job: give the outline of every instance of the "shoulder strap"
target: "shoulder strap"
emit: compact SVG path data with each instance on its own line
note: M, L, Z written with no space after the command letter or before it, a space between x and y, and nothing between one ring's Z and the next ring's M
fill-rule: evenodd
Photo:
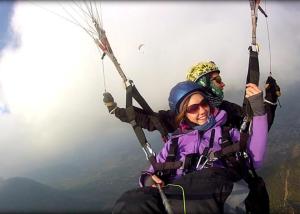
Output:
M172 138L170 146L168 155L166 159L166 162L174 162L176 159L176 157L178 149L178 142L179 138L177 136L176 138Z
M221 127L222 133L222 142L221 147L224 148L228 146L233 144L231 139L230 132L231 127L229 126L223 126Z
M212 129L210 137L209 146L205 148L202 154L202 156L203 156L207 157L210 149L213 147L215 135L215 129ZM199 133L200 138L203 134L202 132L199 132Z
M166 180L172 176L175 176L176 174L176 170L180 168L181 167L183 163L180 161L176 161L176 158L178 150L178 142L179 138L177 137L173 138L172 138L170 146L168 155L166 159L166 162L162 163L156 163L155 172L157 174L162 178Z
M161 123L158 117L153 111L146 101L145 100L141 95L134 85L131 85L127 87L126 92L126 107L132 106L132 98L134 98L137 102L148 115L149 113L149 117L151 121L152 121L154 125L160 133L163 138L167 136L168 134L166 130Z

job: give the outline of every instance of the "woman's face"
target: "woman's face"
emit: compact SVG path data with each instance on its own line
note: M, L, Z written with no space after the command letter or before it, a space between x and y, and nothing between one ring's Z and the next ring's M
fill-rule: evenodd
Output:
M198 94L194 94L191 96L187 106L186 116L190 121L199 125L202 125L206 123L210 114L210 108L208 104L204 98L201 94L197 93Z

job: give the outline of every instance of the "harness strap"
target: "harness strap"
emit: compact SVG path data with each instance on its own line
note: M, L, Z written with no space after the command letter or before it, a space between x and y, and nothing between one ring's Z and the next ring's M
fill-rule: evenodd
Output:
M232 127L226 126L227 127L222 126L221 129L222 127L222 140L221 147L222 149L228 146L232 145L231 137L230 136L230 132L229 132L231 128Z
M252 28L252 45L256 45L256 35L257 19L257 12L259 5L259 1L261 0L249 0L250 4L251 12Z
M230 129L230 127L222 127L222 139L221 150L215 152L214 155L218 158L222 158L226 156L229 156L233 154L238 152L242 152L246 151L246 149L248 138L248 134L243 132L240 132L240 141L236 143L233 143L231 139L229 131Z
M148 143L143 130L140 126L137 125L136 120L135 111L132 103L134 98L137 102L147 114L149 114L151 120L155 126L160 132L164 140L167 136L168 135L167 131L163 127L158 118L150 107L145 100L138 91L135 86L134 86L132 81L128 82L130 83L126 88L126 112L129 122L131 125L146 156L147 160L149 160L155 171L162 171L160 170L179 168L183 164L180 162L174 162L175 160L170 163L157 163L155 156L155 154L151 147L152 146Z
M172 138L168 154L164 163L155 163L155 167L153 166L155 170L155 173L159 175L160 177L165 179L167 181L171 176L175 176L176 174L176 170L180 168L182 165L183 164L182 161L176 161L176 159L178 148L178 137L174 138Z
M214 128L211 132L210 141L209 145L209 149L213 148L215 135L215 130Z
M208 157L209 150L213 147L215 134L215 130L214 128L211 132L210 140L209 145L208 147L205 147L204 152L203 150L202 156L207 157Z
M214 153L214 155L218 158L222 158L229 155L233 154L237 152L240 152L241 150L240 143L235 143L229 146L227 146L220 150Z
M166 171L164 172L162 172L164 176L172 174L173 169L176 173L176 169L178 169L182 166L182 162L180 161L173 161L175 162L171 162L157 163L157 161L154 165L156 166L151 165L157 170L154 171ZM166 172L169 171L170 170L170 173Z
M213 148L215 135L215 129L212 129L211 132L210 139L208 147L206 147L201 155L196 155L198 156L198 160L196 165L196 169L200 169L204 168L207 164L211 164L213 160L214 159L215 159L210 151L211 148ZM189 166L185 165L185 168L189 169L193 167L194 166ZM201 132L199 132L199 136L203 135L203 133ZM191 161L188 163L193 164L193 162Z
M169 176L176 175L176 169L180 168L181 167L183 163L180 161L176 161L176 158L178 150L178 142L179 138L177 136L176 138L172 138L170 146L168 155L166 159L166 163L170 162L171 164L173 161L174 165L169 167L167 172L164 172ZM174 168L169 168L172 167Z
M158 117L153 111L145 100L141 95L134 85L131 85L132 89L132 96L138 103L142 108L144 110L150 115L149 117L151 121L152 121L154 125L160 133L163 138L165 138L167 135L168 137L168 132L166 130L163 126L161 122L160 122ZM131 104L132 106L132 101Z
M126 112L129 122L131 125L135 133L142 148L146 155L146 157L154 168L155 170L156 165L156 161L155 154L147 140L144 132L140 126L138 126L135 120L135 112L132 103L133 98L135 98L142 108L149 113L153 113L152 109L149 106L142 97L137 90L134 85L130 84L126 89Z
M247 133L241 132L240 135L240 139L239 143L240 145L241 151L246 151L247 147L248 140L249 134Z
M256 42L256 37L257 17L257 12L259 4L259 0L249 0L250 2L251 13L252 23L252 44L253 45L248 47L249 53L249 63L247 77L246 83L253 83L257 85L259 85L259 78L260 74L259 67L258 52L258 48L254 52L251 47L254 46L258 47ZM250 123L252 119L253 115L253 113L248 99L244 97L243 106L244 112L245 110L246 115L243 120L243 122L241 126L241 131L245 132L246 131L250 130Z
M132 103L132 99L135 98L135 99L148 114L153 114L153 112L149 105L148 105L144 99L139 93L133 84L132 80L129 85L126 88L126 113L128 117L129 121L132 126L137 137L146 155L146 157L149 161L150 163L153 167L155 171L160 168L160 165L157 165L155 154L151 148L150 144L147 141L144 133L141 127L137 125L135 118L135 114L134 109ZM159 185L157 185L160 190L159 192L161 197L163 201L163 204L168 213L172 213L172 211L169 204L167 199L163 191L161 190Z
M222 127L222 142L225 142L221 144L222 149L221 150L214 153L215 156L221 160L228 168L228 164L230 164L242 177L248 184L253 178L257 178L258 176L255 170L251 156L247 155L246 150L247 150L247 146L249 135L248 133L240 132L240 141L236 143L233 143L230 137L229 130L231 129L228 127ZM237 158L236 154L237 156L238 154L238 160Z
M176 157L178 149L178 140L180 140L176 137L177 138L172 138L170 146L168 155L166 159L166 162L173 161L177 160L176 159Z

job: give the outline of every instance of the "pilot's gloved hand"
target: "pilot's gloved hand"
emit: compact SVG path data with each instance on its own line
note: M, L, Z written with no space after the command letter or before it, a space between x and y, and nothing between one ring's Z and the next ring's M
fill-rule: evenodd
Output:
M107 106L109 113L114 114L114 113L117 108L117 104L118 103L114 102L114 98L112 96L109 92L105 92L104 94L103 92L103 101L106 106Z
M260 116L265 114L265 110L263 98L263 94L261 90L261 89L258 88L258 86L252 83L248 83L247 85L246 83L246 94L245 96L249 101L254 116Z

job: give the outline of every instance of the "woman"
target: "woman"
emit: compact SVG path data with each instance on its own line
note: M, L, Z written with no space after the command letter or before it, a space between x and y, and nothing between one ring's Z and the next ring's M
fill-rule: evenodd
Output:
M165 213L164 207L160 198L157 188L152 188L158 185L163 186L168 185L163 189L169 200L173 209L174 213L183 213L183 210L192 213L222 213L226 212L226 200L232 199L231 194L235 188L234 184L241 179L244 170L235 165L233 161L229 163L221 156L216 154L222 150L223 143L227 143L224 139L224 128L221 127L226 123L226 112L210 106L208 101L201 90L199 84L189 81L184 81L173 87L170 93L169 100L170 109L177 114L176 121L178 128L169 141L163 147L157 158L157 163L176 162L182 162L181 167L176 169L156 170L151 166L148 170L142 173L139 184L143 187L126 193L117 201L113 213ZM246 84L246 97L250 102L254 114L252 128L252 134L246 147L250 162L243 156L231 155L229 159L243 159L246 166L253 164L254 168L261 167L266 147L268 127L263 101L263 96L261 91L255 84ZM240 139L240 132L236 128L228 129L228 136L230 136L230 141L234 144L238 143ZM235 207L236 212L244 207ZM180 189L184 189L184 194L180 193Z

